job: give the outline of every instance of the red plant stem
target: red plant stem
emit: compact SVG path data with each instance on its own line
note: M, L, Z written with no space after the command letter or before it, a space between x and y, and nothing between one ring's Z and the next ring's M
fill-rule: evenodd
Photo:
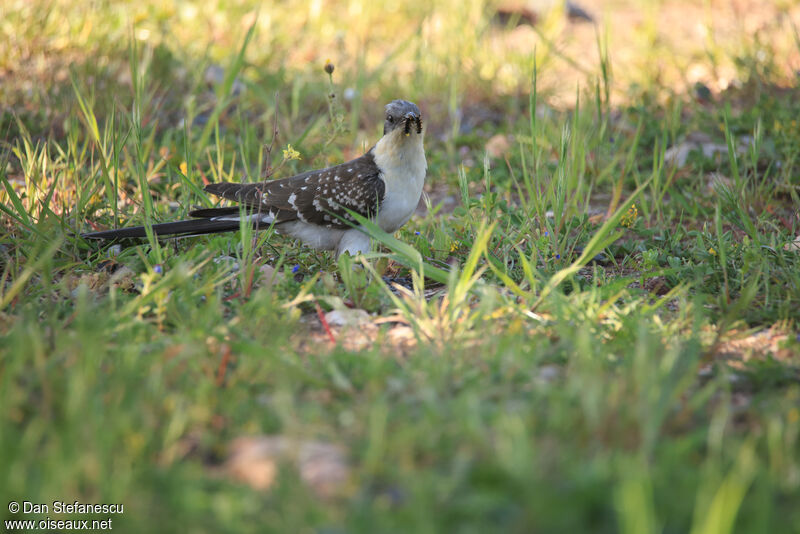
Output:
M229 344L222 344L222 351L223 349L222 359L218 368L216 382L217 387L221 387L223 383L225 378L226 370L228 363L231 357L231 350Z
M327 321L323 312L318 302L315 302L316 311L321 323L327 334L331 342L335 344L336 340Z

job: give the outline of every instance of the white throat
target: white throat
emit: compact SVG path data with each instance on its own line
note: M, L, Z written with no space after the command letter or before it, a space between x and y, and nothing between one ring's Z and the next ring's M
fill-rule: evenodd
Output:
M405 224L414 212L420 200L427 168L423 143L424 134L415 132L405 135L401 128L397 128L377 141L373 153L375 162L382 173L382 178L385 184L385 197L378 214L378 224L385 231L392 233Z

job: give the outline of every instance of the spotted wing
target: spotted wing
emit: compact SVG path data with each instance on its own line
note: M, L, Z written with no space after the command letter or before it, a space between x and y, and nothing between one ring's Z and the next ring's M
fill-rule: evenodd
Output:
M219 183L206 186L206 191L224 198L243 203L253 210L258 210L277 223L297 220L330 228L347 228L354 219L346 210L350 210L366 217L374 217L384 198L385 186L371 152L347 163L317 171L312 171L288 178L260 183L247 184Z

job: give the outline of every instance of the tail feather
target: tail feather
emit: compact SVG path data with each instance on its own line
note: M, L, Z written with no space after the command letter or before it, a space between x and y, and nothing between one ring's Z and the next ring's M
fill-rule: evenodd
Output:
M197 235L235 231L240 228L240 218L241 208L237 206L229 207L203 208L192 211L188 214L195 219L192 219L151 225L154 234L160 237L169 236L183 237ZM82 238L111 240L116 239L145 238L147 235L144 225L126 228L81 234ZM237 184L219 183L208 186L220 186L224 189L228 186L236 186ZM255 221L256 217L251 217L255 228L258 228L258 222L265 223L263 217L259 222Z
M206 234L238 230L240 226L239 220L215 220L204 218L157 224L152 225L152 230L156 236L185 236ZM142 238L147 236L144 225L126 228L81 234L82 237L92 239L109 239Z
M222 216L238 215L241 211L241 208L237 206L233 206L229 207L203 208L193 210L189 212L189 216L195 218L210 218Z

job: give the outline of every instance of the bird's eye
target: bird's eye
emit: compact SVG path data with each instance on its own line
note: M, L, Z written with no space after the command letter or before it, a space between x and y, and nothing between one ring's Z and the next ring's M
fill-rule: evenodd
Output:
M387 115L386 120L391 123L394 122L394 118L390 115Z

